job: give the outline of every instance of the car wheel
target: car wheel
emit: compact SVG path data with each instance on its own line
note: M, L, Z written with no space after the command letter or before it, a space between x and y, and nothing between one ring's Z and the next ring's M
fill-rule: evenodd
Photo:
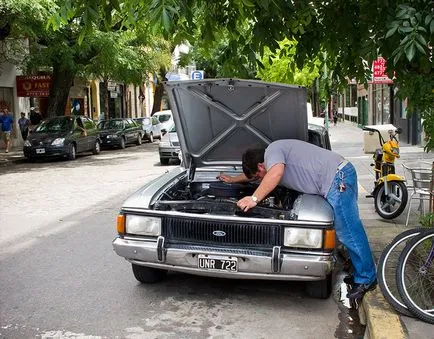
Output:
M165 270L153 268L132 264L132 269L135 277L139 282L144 283L155 283L160 281L164 279L167 274L167 271Z
M121 149L125 149L126 146L126 142L125 137L121 137L120 143L120 147Z
M323 299L327 299L330 295L332 290L332 275L331 273L327 275L326 279L318 281L314 281L308 282L306 287L306 291L309 296L313 298Z
M168 165L169 163L169 159L167 158L160 158L160 161L161 165Z
M152 143L154 142L154 138L152 133L150 133L149 138L149 142Z
M94 147L92 151L93 154L95 155L99 154L101 150L101 146L99 141L97 139L94 146Z
M70 160L75 160L76 158L76 148L75 144L73 144L71 143L69 147L68 153L67 155L67 159Z

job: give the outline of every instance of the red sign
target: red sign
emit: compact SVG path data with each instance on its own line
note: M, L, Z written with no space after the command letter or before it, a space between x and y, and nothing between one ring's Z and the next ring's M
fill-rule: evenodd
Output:
M52 81L50 75L37 75L33 76L16 76L17 90L17 96L22 97L48 97Z
M378 57L373 63L372 78L372 82L370 83L379 84L393 84L393 80L389 79L386 73L386 61L383 57Z

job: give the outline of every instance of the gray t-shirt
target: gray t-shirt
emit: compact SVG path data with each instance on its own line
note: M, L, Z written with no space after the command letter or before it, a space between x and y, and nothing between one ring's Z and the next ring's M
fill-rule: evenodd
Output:
M338 166L344 159L341 155L306 142L294 139L282 139L269 144L265 151L264 160L265 166L268 171L274 164L283 163L285 166L284 174L279 185L305 193L321 195L325 197L330 189L333 180L336 174Z

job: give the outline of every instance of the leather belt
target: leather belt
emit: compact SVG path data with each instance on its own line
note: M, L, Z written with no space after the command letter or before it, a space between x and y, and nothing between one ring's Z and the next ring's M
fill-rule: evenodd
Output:
M349 162L349 161L345 159L338 165L337 169L337 173L338 172L344 168Z

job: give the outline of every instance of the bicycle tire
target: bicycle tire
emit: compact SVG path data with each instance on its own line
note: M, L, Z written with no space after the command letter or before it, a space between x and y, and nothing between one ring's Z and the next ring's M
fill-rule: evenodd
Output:
M434 242L434 229L430 229L425 231L408 242L401 254L399 259L397 273L397 280L398 290L402 299L409 310L418 318L430 324L434 324L434 260L426 267L420 267L426 263Z
M419 234L426 229L419 227L405 231L399 234L385 247L380 256L377 268L377 278L380 289L385 298L395 309L397 311L404 315L413 317L413 314L408 309L402 300L399 294L396 281L396 271L398 260L402 250L406 245L408 240Z

